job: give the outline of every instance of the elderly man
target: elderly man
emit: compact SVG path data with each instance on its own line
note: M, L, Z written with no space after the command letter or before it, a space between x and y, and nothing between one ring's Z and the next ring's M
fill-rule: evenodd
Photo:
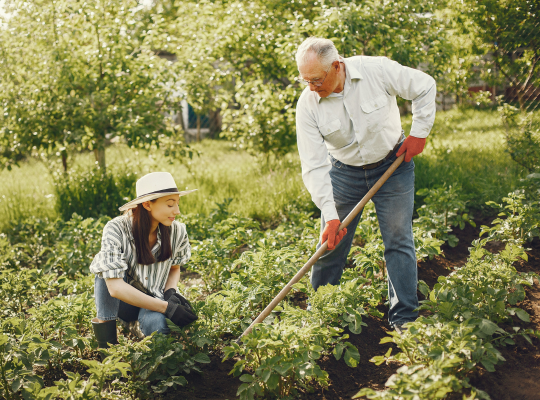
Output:
M347 231L337 232L340 223L382 175L398 156L405 152L405 160L372 199L375 205L385 249L385 258L388 272L389 322L400 333L404 324L417 319L417 268L412 228L412 219L414 199L414 164L412 157L422 152L435 118L436 85L434 79L421 71L405 67L384 57L357 56L344 59L340 56L331 40L312 37L305 40L298 49L296 59L301 78L309 87L304 90L299 99L296 112L297 139L302 168L303 180L315 203L321 211L321 244L328 240L328 252L312 267L311 284L315 290L322 285L339 283L361 214L353 220ZM396 100L397 95L412 102L413 119L410 135L405 139L401 126L399 111Z

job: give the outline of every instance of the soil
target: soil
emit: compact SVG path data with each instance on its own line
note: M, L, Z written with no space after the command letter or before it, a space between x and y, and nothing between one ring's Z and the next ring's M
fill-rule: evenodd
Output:
M327 389L315 388L315 392L299 394L300 399L334 400L349 399L362 388L369 387L378 390L384 389L385 383L400 365L384 365L378 366L368 361L374 356L384 354L391 344L379 344L381 338L385 337L390 329L385 316L382 320L371 316L364 321L369 325L358 335L349 334L349 339L360 351L360 362L357 368L348 368L343 361L336 361L333 356L324 358L320 365L329 375L331 383ZM488 393L493 400L525 400L540 399L540 340L532 337L532 345L523 339L518 340L516 345L499 349L507 361L496 366L496 372L490 373L480 367L469 375L471 384ZM203 374L191 374L186 377L189 383L187 387L166 393L164 398L168 400L182 399L187 400L203 399L214 400L235 399L240 382L228 374L234 364L233 359L222 363L219 354L211 355L211 363L203 366ZM443 246L443 255L417 263L419 279L423 280L432 288L440 275L447 276L454 268L463 266L467 259L471 242L479 237L480 226L489 224L492 219L485 219L477 222L477 227L468 226L461 230L457 229L453 232L460 239L456 247ZM534 286L527 289L527 299L519 305L531 315L531 323L520 325L524 328L540 330L540 284L536 281ZM540 240L536 239L528 246L529 260L517 263L516 268L523 272L532 271L540 273ZM505 247L500 243L492 243L488 249L494 253ZM380 312L386 312L388 307L380 306ZM300 303L306 299L297 299Z

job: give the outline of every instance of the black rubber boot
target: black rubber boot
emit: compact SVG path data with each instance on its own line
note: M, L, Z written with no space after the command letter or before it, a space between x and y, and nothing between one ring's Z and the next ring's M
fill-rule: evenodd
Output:
M95 336L98 342L98 348L108 348L110 344L118 344L117 337L116 320L107 321L101 323L97 322L97 318L92 319L92 324Z

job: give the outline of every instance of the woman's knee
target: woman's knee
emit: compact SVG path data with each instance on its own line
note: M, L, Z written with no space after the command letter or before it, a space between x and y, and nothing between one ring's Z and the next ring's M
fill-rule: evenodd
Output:
M144 335L147 336L151 335L154 332L165 334L169 334L170 330L167 324L165 315L161 313L152 311L148 311L144 313L141 313L139 321L141 330Z

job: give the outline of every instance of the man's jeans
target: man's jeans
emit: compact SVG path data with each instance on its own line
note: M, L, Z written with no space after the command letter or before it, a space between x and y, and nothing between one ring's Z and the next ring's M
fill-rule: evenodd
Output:
M412 226L412 218L414 199L414 163L411 159L409 163L403 162L373 197L385 249L384 255L388 273L388 289L390 306L389 313L389 321L391 325L414 321L419 313L412 311L419 306L417 295L417 268ZM396 159L395 153L379 167L369 170L346 165L330 156L332 163L330 174L335 202L340 221L343 220ZM311 282L314 289L329 283L335 286L339 283L360 217L360 212L347 228L347 233L333 251L326 252L312 267ZM325 219L321 217L321 233L325 226Z
M140 329L146 337L156 331L167 335L170 331L167 325L165 315L159 312L149 310L133 306L111 296L107 287L105 280L96 276L95 279L95 286L94 290L97 313L97 318L104 321L115 320L119 318L127 322L131 322L138 319Z

